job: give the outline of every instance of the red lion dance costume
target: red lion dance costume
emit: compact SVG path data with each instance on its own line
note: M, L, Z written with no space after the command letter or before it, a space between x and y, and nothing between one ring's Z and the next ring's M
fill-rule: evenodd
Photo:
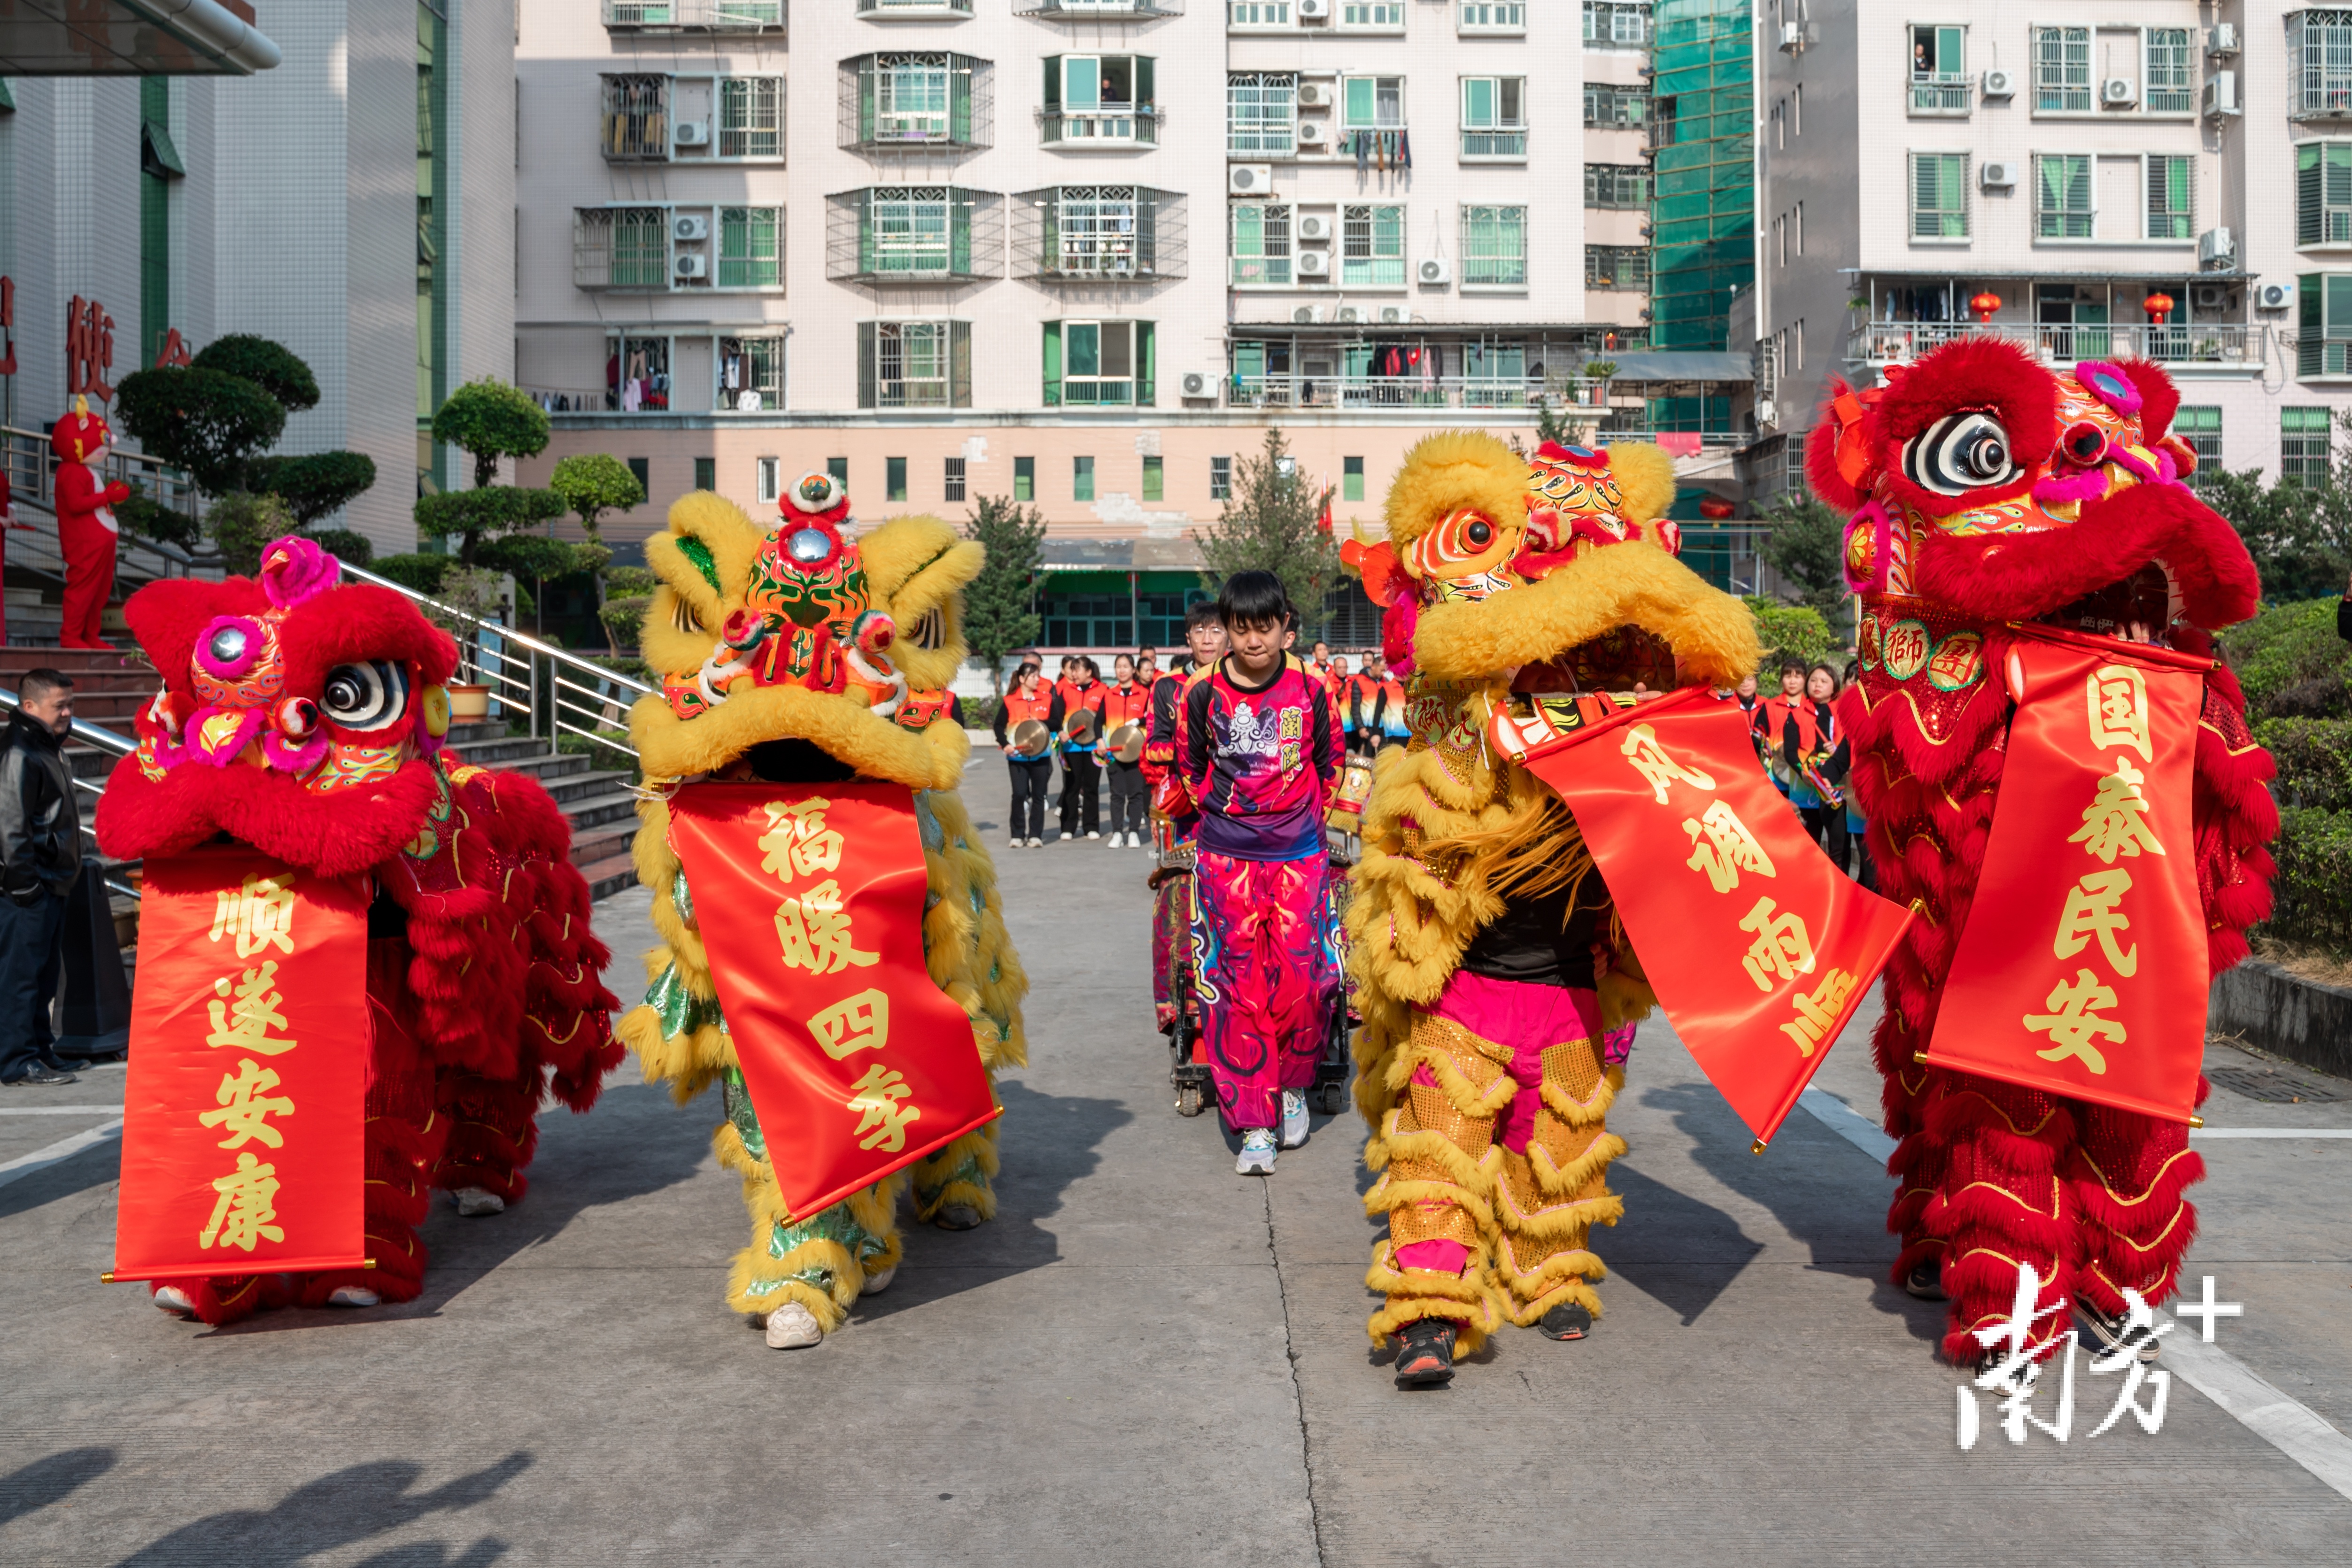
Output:
M597 979L609 952L591 933L588 886L568 861L569 822L534 779L467 765L443 748L456 645L395 591L373 585L338 586L339 564L310 540L289 537L265 549L258 580L163 580L142 588L125 606L131 630L163 677L163 687L138 718L139 751L110 778L95 828L110 855L154 859L183 853L221 834L322 877L368 877L366 998L353 999L343 1048L365 1051L365 1236L373 1269L178 1280L156 1287L157 1304L218 1324L285 1302L363 1306L417 1296L427 1258L417 1233L434 1186L453 1191L464 1214L491 1214L523 1196L543 1092L584 1113L624 1051L609 1028L614 1000Z
M89 412L86 399L77 398L75 412L61 418L52 429L52 449L58 461L53 497L67 573L60 644L65 648L114 651L102 638L102 616L114 583L119 531L111 507L129 498L132 491L124 482L102 483L91 465L103 461L112 435L104 419Z
M2179 397L2163 371L2147 361L2087 362L2053 373L2014 345L1989 338L1951 343L1869 392L1837 385L1807 459L1815 492L1854 515L1846 533L1845 571L1863 599L1861 714L1850 737L1881 893L1920 912L1885 972L1886 1012L1874 1040L1898 1188L1888 1223L1903 1240L1893 1278L1916 1295L1951 1300L1945 1354L1963 1364L1986 1355L1976 1331L2008 1320L2023 1263L2040 1277L2040 1307L2072 1301L2105 1337L2126 1309L2126 1288L2157 1306L2170 1295L2196 1225L2185 1190L2204 1174L2185 1124L1952 1070L1922 1065L1984 865L2011 737L2013 661L2030 622L2072 633L2210 655L2211 632L2255 612L2258 575L2234 531L2181 483L2197 460L2168 427ZM2274 769L2249 733L2238 683L2218 662L2204 676L2193 758L2194 869L2212 973L2245 956L2244 927L2267 914L2276 811L2263 786ZM2068 1325L2054 1311L2033 1323L2027 1349L2046 1355Z

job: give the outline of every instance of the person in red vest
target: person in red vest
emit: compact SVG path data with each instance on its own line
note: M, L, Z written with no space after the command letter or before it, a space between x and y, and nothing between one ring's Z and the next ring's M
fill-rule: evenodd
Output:
M1013 789L1010 831L1010 847L1042 847L1045 793L1052 767L1051 744L1063 721L1063 706L1059 694L1043 680L1041 665L1024 663L1017 673L1015 685L999 704L993 727L996 741L1007 758ZM1011 731L1031 719L1045 727L1045 741L1033 753L1014 744Z
M1084 712L1093 715L1083 735L1059 736L1063 769L1059 812L1062 841L1099 839L1099 791L1102 768L1100 757L1105 702L1108 688L1099 681L1099 667L1091 657L1080 655L1072 659L1072 678L1061 687L1065 722Z
M104 419L89 413L86 398L77 397L75 412L61 418L52 429L52 448L59 462L54 483L54 503L67 573L60 645L67 648L114 651L101 637L103 611L112 590L119 528L110 508L132 494L125 483L101 484L94 465L103 463L112 434Z
M1145 727L1150 717L1150 685L1139 677L1138 661L1125 653L1117 656L1114 666L1115 681L1103 696L1104 760L1108 778L1111 810L1109 846L1144 848L1149 789L1139 757L1131 762L1120 759L1109 748L1109 737L1126 726Z

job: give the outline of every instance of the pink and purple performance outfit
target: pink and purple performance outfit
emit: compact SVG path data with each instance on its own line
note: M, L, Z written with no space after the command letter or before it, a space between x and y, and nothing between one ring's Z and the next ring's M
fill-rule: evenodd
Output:
M1234 683L1223 664L1187 690L1177 766L1201 808L1193 889L1193 982L1223 1120L1234 1132L1279 1125L1281 1091L1310 1086L1339 985L1339 941L1323 830L1324 807L1342 761L1343 741L1328 694L1287 660L1268 683L1254 689Z

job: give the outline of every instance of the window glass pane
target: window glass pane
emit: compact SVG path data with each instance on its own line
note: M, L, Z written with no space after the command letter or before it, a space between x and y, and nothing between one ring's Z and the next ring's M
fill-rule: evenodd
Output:
M1490 78L1470 78L1464 80L1464 112L1463 124L1465 129L1489 129L1495 124L1495 79Z
M1142 499L1146 501L1160 501L1164 499L1164 469L1162 456L1146 455L1142 460Z
M1073 460L1073 497L1079 501L1091 501L1095 499L1095 459L1091 456L1075 456Z
M1034 500L1034 458L1030 456L1014 457L1013 491L1014 499L1025 502Z
M1089 109L1098 106L1100 99L1100 61L1095 57L1073 56L1065 57L1063 103L1069 109Z
M1074 376L1095 376L1100 374L1100 326L1091 323L1071 323L1065 328L1066 374Z
M1104 323L1099 329L1102 357L1102 375L1113 378L1125 377L1132 374L1132 322Z
M1351 125L1370 125L1373 120L1375 83L1371 78L1349 78L1345 84L1345 109L1347 122Z

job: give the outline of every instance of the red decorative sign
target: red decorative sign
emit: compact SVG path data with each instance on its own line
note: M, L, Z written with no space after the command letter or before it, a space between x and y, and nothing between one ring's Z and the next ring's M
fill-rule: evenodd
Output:
M1742 709L1703 688L1686 688L1564 736L1528 754L1527 766L1571 809L1659 1002L1691 1054L1760 1142L1769 1142L1870 988L1912 915L1863 889L1825 856L1759 767Z
M2190 1120L2203 1050L2210 960L2196 871L2192 799L2193 764L2208 657L2022 627L2014 656L2021 681L1981 877L1958 947L1927 1057L1927 1062L2172 1121Z
M0 274L0 375L15 375L17 370L13 337L15 286L11 277Z
M104 377L112 366L114 320L96 299L87 300L77 295L69 301L66 333L68 396L85 394L110 402L114 388Z
M192 362L192 357L177 328L167 329L154 362L154 368L185 367Z
M910 789L884 782L834 785L688 784L670 797L670 841L684 868L718 996L782 1197L794 1218L803 1218L911 1164L998 1115L969 1015L934 984L924 962L922 925L928 883Z
M364 1098L371 1011L365 1001L367 891L356 882L323 879L240 846L146 860L127 1087L115 1280L154 1280L354 1268L363 1261Z

